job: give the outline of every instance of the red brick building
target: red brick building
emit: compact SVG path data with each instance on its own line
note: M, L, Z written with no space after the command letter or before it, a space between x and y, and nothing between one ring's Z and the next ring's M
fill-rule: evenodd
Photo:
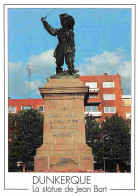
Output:
M100 121L105 120L103 119L107 116L110 116L117 112L118 112L118 115L124 117L126 120L126 112L131 112L131 105L127 103L128 104L127 106L123 103L127 102L124 99L128 98L129 102L131 100L130 96L127 96L122 99L123 95L123 91L121 87L121 77L119 74L115 75L108 75L105 73L104 75L88 76L81 76L80 79L84 82L86 86L89 86L89 92L88 99L85 104L86 112L87 113L91 114L96 117L100 119Z
M13 99L9 98L8 101L8 111L12 113L15 113L23 109L27 109L32 108L37 109L42 112L44 111L44 100L42 98L38 99Z
M110 116L117 112L118 112L118 115L124 117L125 119L130 118L131 118L131 96L129 95L123 95L123 91L121 88L121 77L119 74L115 75L108 75L105 73L104 75L88 76L80 76L80 81L84 82L85 86L89 86L89 92L86 96L85 105L85 111L86 115L87 113L91 114L98 120L103 121L106 116ZM13 113L20 111L21 109L25 109L32 108L37 109L42 112L44 111L44 103L43 99L9 99L9 113L10 111Z

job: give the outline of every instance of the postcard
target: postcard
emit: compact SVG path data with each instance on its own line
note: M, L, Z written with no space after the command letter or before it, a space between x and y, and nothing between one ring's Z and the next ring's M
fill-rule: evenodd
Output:
M9 192L15 191L32 194L35 193L54 193L62 195L66 193L80 194L85 192L87 195L101 193L111 194L131 192L134 196L137 190L136 181L136 140L137 136L136 129L135 97L136 77L136 1L128 2L117 2L113 1L109 4L102 2L70 2L66 3L60 2L56 3L52 1L43 2L19 2L15 1L9 2L5 0L1 2L2 15L1 13L2 24L3 44L2 70L1 77L3 85L2 92L3 98L1 102L3 109L3 114L1 118L3 127L1 147L3 153L2 173L1 178L3 182L1 186L2 193L6 195Z

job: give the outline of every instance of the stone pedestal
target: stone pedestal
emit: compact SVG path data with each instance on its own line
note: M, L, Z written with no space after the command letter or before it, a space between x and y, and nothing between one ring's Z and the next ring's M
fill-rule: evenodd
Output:
M83 83L81 82L79 78L65 78L63 79L50 79L48 83L43 88L39 88L41 94L45 101L44 122L43 145L37 149L36 154L34 158L34 164L35 168L34 169L38 172L44 170L59 170L57 171L69 169L75 170L77 169L88 170L93 170L93 157L91 148L86 145L85 129L84 112L84 96L88 91L88 87L85 87Z

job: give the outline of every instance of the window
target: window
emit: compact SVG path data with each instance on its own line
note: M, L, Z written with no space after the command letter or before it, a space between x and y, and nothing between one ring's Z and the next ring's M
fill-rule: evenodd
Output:
M126 112L126 119L131 119L131 112Z
M85 86L89 86L89 88L97 88L97 82L87 82L86 81Z
M97 112L98 110L98 106L86 106L86 112Z
M104 94L103 97L104 100L115 100L115 94Z
M24 110L25 110L33 108L33 106L21 106L21 109Z
M113 88L114 86L114 82L103 82L103 88Z
M93 94L89 95L89 98L97 98L98 96L98 94Z
M39 104L38 109L40 112L44 112L44 106L42 105L40 106Z
M16 113L16 106L9 106L8 109L8 113L12 112L10 113Z
M123 102L123 106L131 106L131 99L122 99Z
M116 108L114 107L104 107L104 113L115 113L116 112Z

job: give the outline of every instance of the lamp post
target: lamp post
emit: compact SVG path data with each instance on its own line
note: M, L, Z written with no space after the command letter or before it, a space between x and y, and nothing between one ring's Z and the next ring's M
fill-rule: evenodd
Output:
M106 171L106 159L109 159L107 157L103 157L104 163L104 171Z

